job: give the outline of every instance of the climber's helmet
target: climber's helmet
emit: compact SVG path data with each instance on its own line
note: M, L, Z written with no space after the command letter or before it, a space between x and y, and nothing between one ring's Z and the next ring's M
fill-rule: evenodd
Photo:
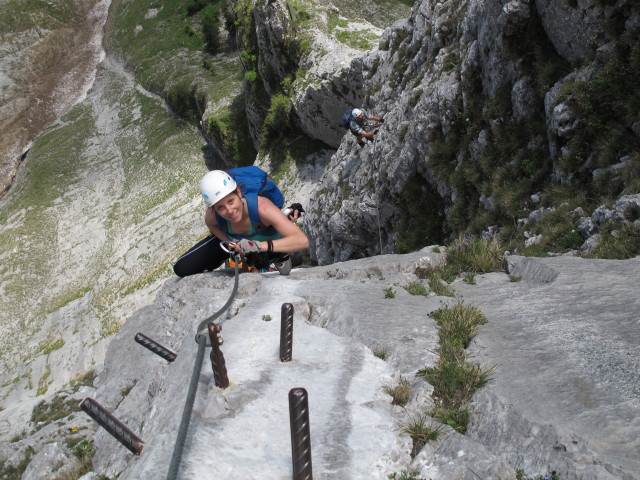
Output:
M204 175L200 183L200 190L207 207L211 207L226 196L236 190L237 184L235 180L226 172L219 170L213 170Z
M356 108L352 110L352 116L355 120L356 119L363 113L362 110Z

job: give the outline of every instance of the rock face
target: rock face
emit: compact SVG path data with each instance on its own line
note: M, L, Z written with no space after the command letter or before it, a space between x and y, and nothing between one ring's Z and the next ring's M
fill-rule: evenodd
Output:
M103 59L102 32L107 16L110 0L85 0L71 2L60 2L58 16L49 13L31 12L38 18L29 23L31 28L15 31L3 31L0 61L0 128L3 133L0 139L0 199L11 185L22 160L29 150L31 143L46 125L54 120L84 97L94 78L97 64ZM7 17L17 12L6 12Z
M217 473L229 479L258 478L266 471L287 477L291 473L290 440L286 395L290 388L303 387L309 391L314 446L313 466L315 474L331 474L333 478L383 478L410 462L410 441L406 435L398 435L389 425L404 419L404 409L392 406L382 386L396 382L399 374L410 375L427 364L434 364L437 335L434 322L425 319L425 313L440 307L442 298L410 295L399 288L395 299L385 299L384 288L417 280L412 270L438 262L441 255L427 252L403 256L392 256L318 268L294 270L289 278L271 275L241 274L238 295L228 314L221 319L224 357L231 386L227 389L216 388L209 360L205 358L181 471L186 477L207 478L213 461ZM156 303L138 312L119 331L97 382L96 400L141 435L146 445L140 458L136 460L103 431L96 436L95 471L120 478L161 478L167 473L187 387L195 359L194 327L222 306L233 288L233 278L221 271L167 282ZM281 305L287 301L294 306L293 360L289 364L278 361ZM133 337L140 331L179 354L171 365L133 343ZM424 382L416 383L414 409L428 404L429 385ZM371 351L385 351L387 363L374 356ZM251 461L244 457L250 451Z
M508 270L513 282L505 275L495 273L483 276L475 287L459 282L454 288L465 300L479 307L487 316L488 322L474 340L471 349L476 360L487 365L496 365L492 382L475 396L474 415L467 434L512 465L527 471L537 471L548 465L566 479L638 478L640 463L637 455L640 403L638 370L640 333L639 299L627 289L640 280L640 257L626 261L608 260L587 260L576 257L533 258L508 256Z
M299 75L294 84L293 104L295 123L302 131L334 148L338 146L344 131L339 124L344 110L356 106L363 96L365 86L359 59L364 52L340 42L326 31L327 17L332 14L338 16L339 10L331 8L319 10L317 24L303 28L296 25L302 21L295 18L297 14L286 2L278 1L256 2L254 10L258 55L258 69L264 89L269 96L282 91L281 82L300 66ZM351 21L344 30L354 35L380 36L383 31L365 20ZM263 116L256 112L256 105L247 105L251 125L256 145L258 145L260 126ZM291 46L297 42L303 43L305 47L299 47L300 53Z
M580 120L571 104L557 101L561 86L574 80L585 79L590 69L554 78L541 90L539 80L535 85L525 64L536 49L546 48L559 64L575 65L594 55L599 47L604 56L607 42L615 40L606 30L607 18L627 19L627 28L634 30L637 16L629 2L621 1L605 6L593 6L588 2L561 2L514 0L509 2L485 1L435 2L425 0L415 5L409 20L386 30L381 37L378 50L351 60L348 68L337 72L335 66L327 67L320 85L312 83L296 93L295 110L305 133L338 148L318 188L317 200L310 206L307 225L311 241L311 256L321 264L394 251L403 222L410 221L410 213L402 210L413 194L407 193L408 184L417 181L422 185L418 195L438 199L429 206L437 242L456 231L456 215L460 215L460 181L453 183L450 176L467 162L479 162L484 151L494 145L501 125L507 122L523 122L545 115L548 135L539 139L545 144L534 152L541 163L549 162L562 152ZM371 113L384 114L386 122L379 129L375 142L361 148L344 131L328 125L338 122L345 105L363 107ZM483 115L488 115L488 128L472 134L462 122L475 122L470 116L480 98L490 101L506 93L511 101L510 114L492 116L485 105ZM484 185L474 185L479 194L472 200L489 212L499 207L494 198L483 195ZM460 134L470 135L469 142L462 145L445 143ZM553 176L563 182L569 178L557 164ZM439 165L434 158L446 151L450 159Z
M451 299L409 296L400 286L415 280L414 268L439 260L432 252L365 259L360 257L392 252L407 230L401 222L418 209L432 209L438 239L452 232L460 190L447 176L484 159L505 121L544 117L546 139L538 150L542 162L554 162L581 123L575 104L558 101L565 82L590 78L588 67L541 86L531 79L514 44L523 30L531 29L553 48L553 56L572 66L594 54L599 61L610 52L609 21L637 29L640 22L631 2L619 1L600 6L577 2L424 1L415 5L411 17L386 30L372 54L338 45L318 30L304 63L310 74L295 81L294 120L305 133L337 148L334 156L300 168L304 181L288 186L294 191L303 185L312 258L325 266L296 272L289 278L243 277L239 298L224 327L233 389L220 393L208 372L202 377L184 471L199 479L214 444L224 450L229 473L248 458L289 476L287 432L268 428L287 414L278 403L289 386L314 377L324 388L311 392L323 407L318 422L318 470L336 478L384 478L404 467L415 467L426 478L472 478L471 470L487 478L513 478L517 467L541 474L555 467L565 479L584 471L585 478L637 478L638 466L632 455L637 435L637 305L637 261L574 265L575 260L513 261L512 272L524 281L511 283L503 273L481 277L478 287L456 286L464 297L480 304L512 349L502 350L480 334L477 353L491 366L522 358L518 377L506 375L476 397L474 419L468 437L449 432L411 461L408 436L395 432L407 416L429 411L431 386L413 380L413 398L406 412L391 406L382 386L436 361L437 331L429 313ZM68 158L91 166L65 176L74 186L40 205L16 210L2 227L22 245L3 252L3 294L21 298L1 327L11 342L3 355L23 369L2 379L9 391L0 424L2 460L15 467L32 457L26 477L64 462L76 468L61 430L79 428L89 440L94 436L78 412L58 422L31 425L28 404L11 407L25 396L64 387L76 373L107 357L95 387L80 392L96 398L147 441L143 456L136 460L102 431L96 438L95 470L124 478L154 478L165 475L194 354L193 323L221 307L231 280L221 271L166 284L155 303L129 319L113 342L108 338L132 309L155 291L170 272L169 258L180 254L202 227L196 184L203 171L198 133L154 116L165 105L133 82L120 66L108 61L101 68L85 104L73 115L91 130L77 134L87 146ZM285 2L263 2L255 9L260 47L259 68L268 93L275 92L290 60L279 55L291 28ZM288 369L275 361L277 329L262 317L277 317L282 301L292 301L303 322L299 331L301 359ZM375 142L360 148L337 125L345 107L360 106L386 117ZM510 100L511 112L490 115L482 129L453 149L443 140L460 133L477 97ZM632 194L587 216L576 211L585 238L609 218L638 222L638 197ZM31 347L37 361L24 364L21 355L25 312L33 308L35 291L43 311ZM180 354L171 366L131 342L138 328ZM147 150L142 129L134 128L143 113L167 144L167 151ZM246 450L234 451L235 440L260 423L262 436ZM625 156L606 168L588 167L594 178L614 174L634 159ZM64 291L66 277L80 279L50 312L46 294ZM500 200L478 190L479 201L487 212L497 207ZM569 297L579 316L553 310ZM60 121L50 129L69 141L68 121ZM538 390L523 392L518 381L529 374ZM256 139L264 112L255 109L252 131ZM107 5L90 4L101 11L90 17L99 28ZM22 226L36 216L45 236ZM536 393L545 390L545 404L545 416L538 410ZM562 183L571 177L554 163L554 176ZM46 262L31 270L34 252L46 255ZM139 298L123 299L119 293L144 288ZM85 285L97 283L108 291L86 294ZM547 391L545 371L555 372L553 390ZM96 44L81 40L93 49L78 57L95 59ZM70 84L87 86L85 69ZM498 307L486 304L498 284ZM527 216L533 221L548 212L544 206ZM599 320L608 325L622 324L600 335ZM43 142L39 158L46 159L52 145ZM101 325L97 316L107 307L109 323ZM585 278L601 277L610 283L585 284ZM546 322L535 317L541 310L558 322ZM522 307L541 306L549 296L553 305L532 311ZM146 262L152 256L166 259L150 268ZM396 299L383 298L384 289L396 290ZM527 341L512 340L511 333L528 334ZM16 283L26 271L33 284ZM78 215L98 203L109 207ZM269 445L269 455L260 456L259 445ZM260 469L238 472L244 480ZM380 32L364 22L355 28ZM371 353L383 349L387 363ZM634 309L624 312L617 305L626 302ZM596 323L582 322L593 312ZM600 425L600 437L588 429ZM638 122L630 130L640 136ZM348 441L335 433L349 432ZM103 241L108 249L92 248ZM171 198L154 194L169 191Z
M417 280L414 270L442 262L442 254L428 250L406 255L387 255L312 268L294 269L289 277L269 274L240 274L238 294L229 311L215 322L222 324L222 345L230 386L225 389L216 388L209 358L205 355L180 471L188 478L261 478L266 470L285 477L291 474L290 444L286 395L292 387L303 387L309 392L313 469L318 478L383 480L403 469L418 471L423 479L515 478L517 469L536 476L556 472L563 479L637 479L640 397L637 365L640 360L637 286L640 258L623 261L588 260L567 256L543 259L507 256L508 272L478 275L474 286L458 280L451 285L459 298L411 295L401 287ZM221 308L233 288L233 277L227 270L167 281L154 303L133 314L110 344L104 365L93 387L79 392L96 399L145 441L141 457L135 457L100 428L94 439L94 473L126 479L163 478L168 470L197 351L194 335L197 324ZM432 387L414 375L417 370L437 363L438 330L430 312L460 301L479 307L488 319L469 348L474 361L495 368L490 383L475 394L467 436L445 428L437 441L429 442L412 460L410 439L399 431L411 419L430 411ZM282 363L278 358L281 304L290 302L294 308L293 361ZM64 447L36 443L27 438L15 442L14 451L35 444L38 468L46 468L46 459L68 455ZM132 338L140 331L178 354L171 364L136 344ZM402 377L411 380L411 399L405 408L393 406L383 387L393 385ZM387 288L395 292L393 299L384 294Z

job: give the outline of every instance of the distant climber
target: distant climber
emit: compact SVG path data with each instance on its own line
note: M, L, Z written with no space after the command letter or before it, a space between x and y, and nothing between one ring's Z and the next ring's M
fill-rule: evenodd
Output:
M357 142L362 148L365 144L364 140L373 141L374 136L377 132L377 130L371 130L377 125L384 123L384 118L374 115L369 115L363 110L355 108L356 109L348 110L344 113L342 124L344 128L349 130L357 138Z
M288 274L292 266L289 253L308 248L308 238L294 222L304 210L300 204L293 204L285 214L268 196L249 191L250 180L245 180L245 184L235 180L231 173L237 171L249 172L253 176L256 171L266 175L256 166L233 169L228 172L217 170L211 171L204 175L200 183L200 190L207 208L204 220L211 234L192 247L176 261L173 268L176 275L183 277L218 268L229 258L229 254L222 249L221 242L234 241L237 249L258 268L264 268L273 262L281 274ZM270 182L279 197L279 203L284 201L276 185Z

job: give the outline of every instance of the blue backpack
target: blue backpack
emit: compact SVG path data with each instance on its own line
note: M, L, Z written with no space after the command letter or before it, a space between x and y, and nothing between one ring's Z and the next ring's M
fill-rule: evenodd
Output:
M352 111L351 109L346 111L343 115L342 120L342 124L341 122L342 127L348 130L350 129L350 124L352 117Z
M258 196L263 196L269 199L279 208L284 207L284 198L281 192L275 183L270 178L265 171L256 166L248 166L234 168L227 171L237 183L243 195L246 199L251 222L257 225L261 223L258 212ZM220 216L216 214L217 222L225 221Z

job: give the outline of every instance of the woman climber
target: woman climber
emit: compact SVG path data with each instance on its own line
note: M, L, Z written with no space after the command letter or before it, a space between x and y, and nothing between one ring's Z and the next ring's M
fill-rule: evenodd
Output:
M205 223L212 234L192 247L175 262L174 269L176 275L183 277L218 268L229 258L229 254L220 246L221 242L234 242L236 250L259 268L273 262L281 274L288 274L291 268L291 259L288 253L299 251L308 247L308 238L294 222L303 210L301 206L293 210L288 218L270 199L260 195L245 196L235 180L229 173L219 170L213 170L204 175L200 183L200 190L206 204Z

